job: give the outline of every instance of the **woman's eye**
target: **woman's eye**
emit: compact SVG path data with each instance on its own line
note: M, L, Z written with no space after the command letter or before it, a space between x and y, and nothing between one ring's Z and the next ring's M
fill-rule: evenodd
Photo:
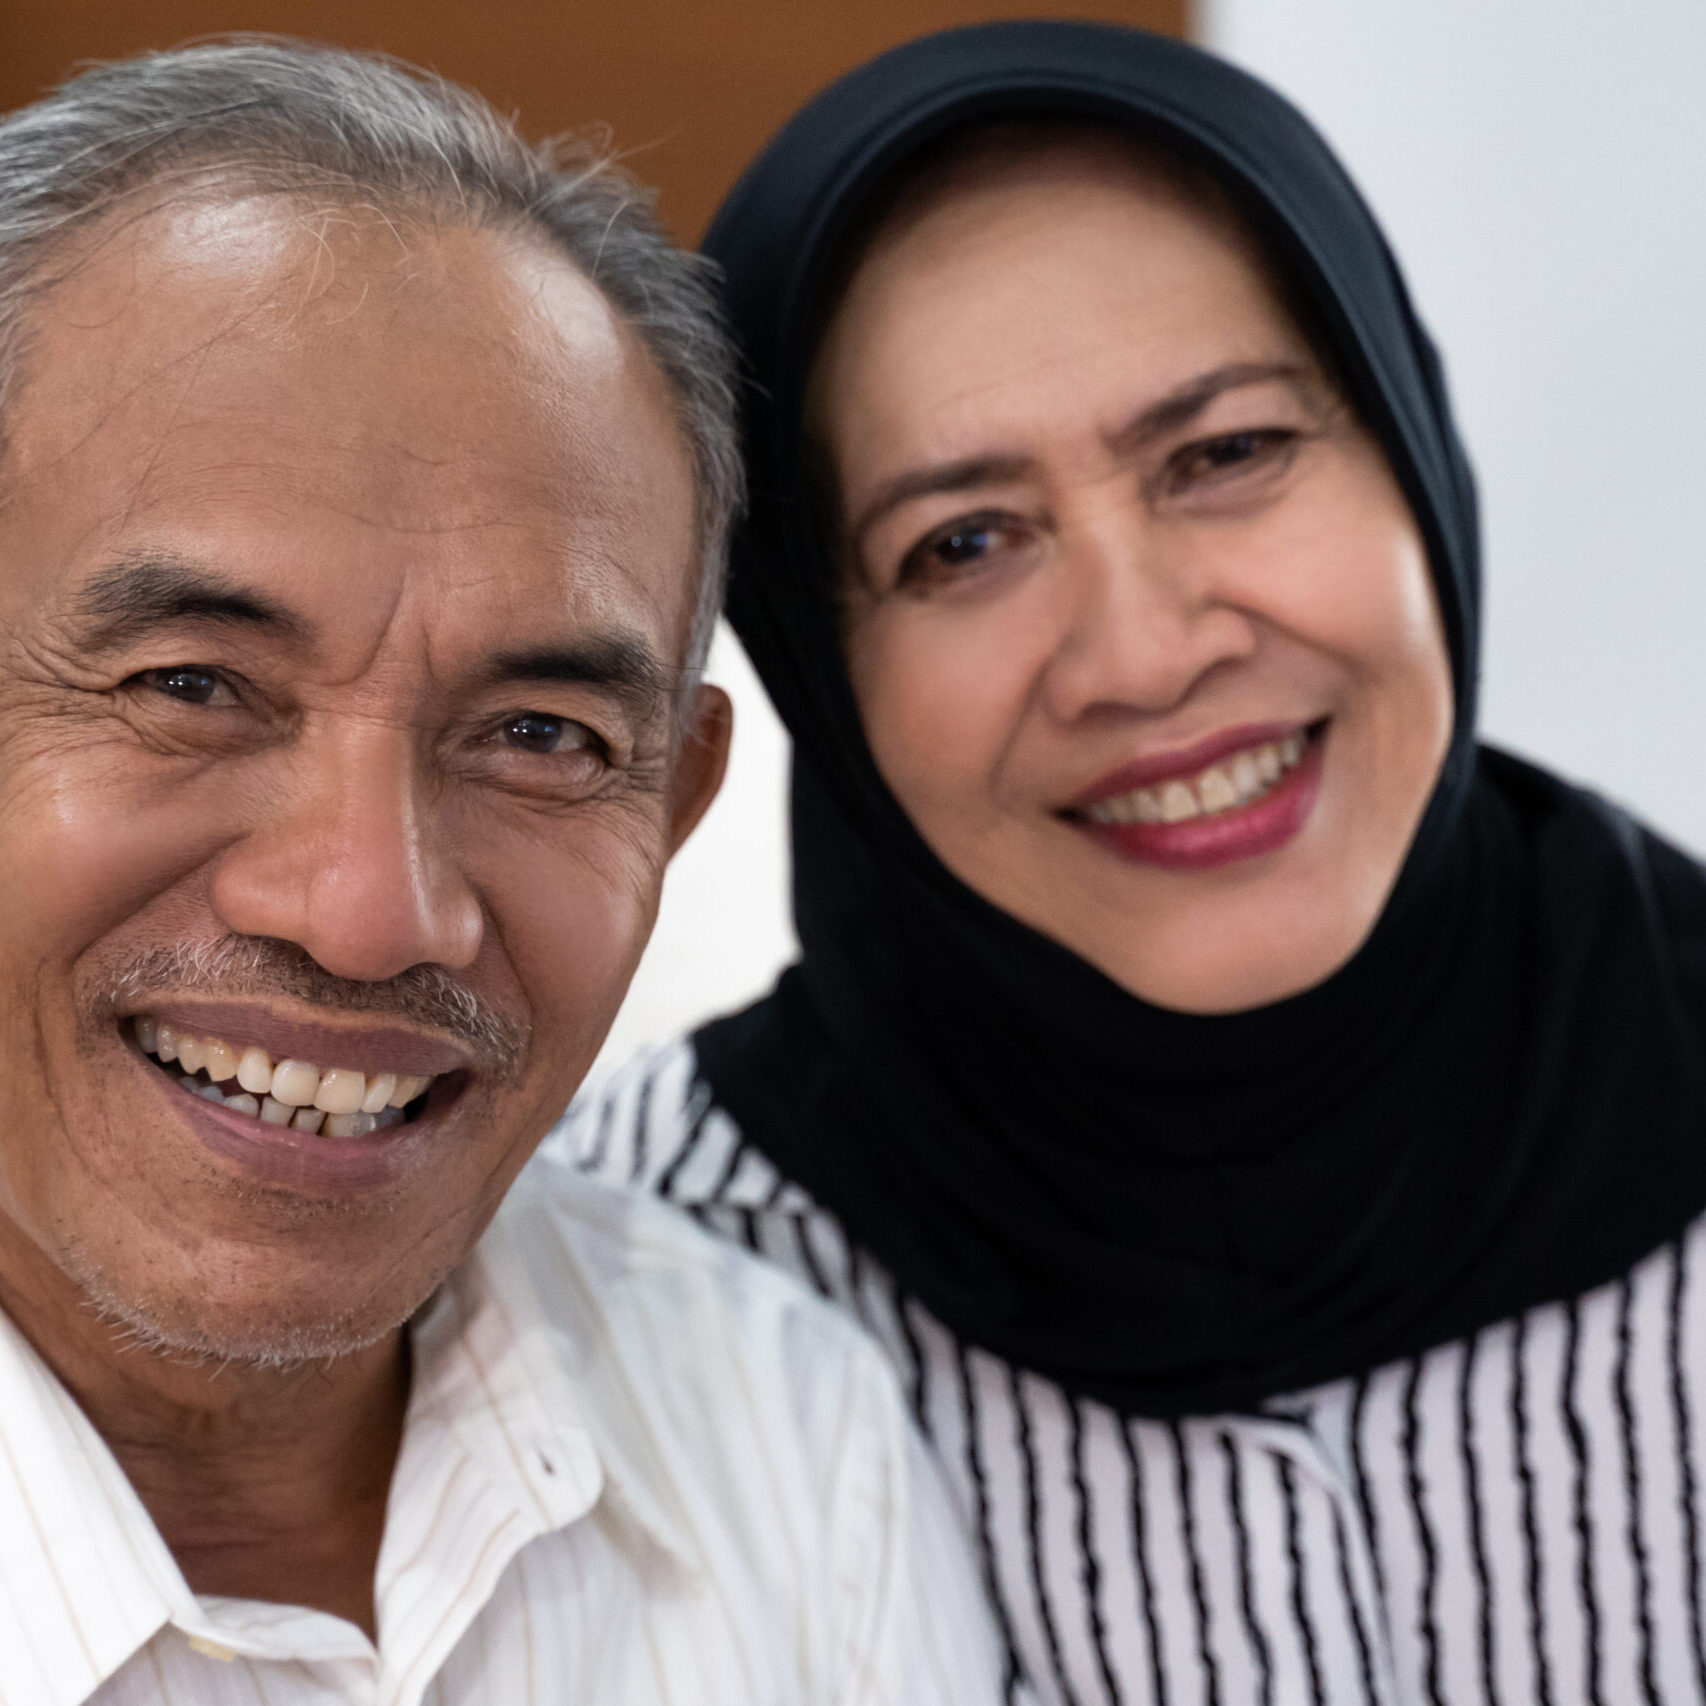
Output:
M996 530L982 525L955 529L938 540L933 549L936 557L943 562L955 566L976 560L990 550Z
M1004 560L1027 539L1027 530L1012 517L1001 515L964 517L934 530L911 549L901 563L896 586L921 590L958 581L999 559Z
M143 671L133 679L137 683L165 696L193 705L235 704L236 696L223 676L212 670L191 666L174 666Z
M1229 484L1249 477L1275 475L1289 465L1301 435L1290 428L1262 428L1220 435L1182 448L1169 460L1168 485L1175 492L1188 492L1196 487Z

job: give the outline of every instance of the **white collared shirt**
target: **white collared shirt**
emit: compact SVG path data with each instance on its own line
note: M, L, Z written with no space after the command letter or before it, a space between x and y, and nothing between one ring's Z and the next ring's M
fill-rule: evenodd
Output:
M0 1706L475 1706L643 1706L987 1706L1001 1697L995 1642L961 1534L908 1426L890 1374L869 1342L791 1280L705 1236L672 1210L601 1187L542 1157L527 1170L482 1243L413 1326L413 1386L376 1575L377 1646L352 1624L322 1611L194 1595L111 1453L72 1399L9 1321L0 1314Z

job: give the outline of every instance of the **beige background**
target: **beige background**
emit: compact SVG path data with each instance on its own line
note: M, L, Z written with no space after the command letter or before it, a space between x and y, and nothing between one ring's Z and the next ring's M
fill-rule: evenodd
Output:
M0 109L26 102L64 77L77 62L169 46L200 35L237 30L279 32L391 52L478 88L533 136L607 123L639 176L662 188L660 211L677 235L695 239L741 166L809 93L888 45L934 29L998 17L1063 16L1109 19L1183 34L1187 0L554 0L80 0L0 0Z

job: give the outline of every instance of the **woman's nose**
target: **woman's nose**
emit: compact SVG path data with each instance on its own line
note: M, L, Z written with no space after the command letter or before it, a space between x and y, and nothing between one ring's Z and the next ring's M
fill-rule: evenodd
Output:
M1053 583L1055 633L1042 688L1050 712L1062 722L1073 722L1101 708L1163 713L1180 705L1208 673L1251 656L1259 639L1251 614L1225 599L1214 572L1211 543L1152 517L1134 503L1062 530Z
M361 727L299 746L284 793L270 808L257 811L253 827L223 854L212 876L212 903L222 923L236 933L293 941L330 973L355 980L379 981L422 963L465 968L478 953L483 929L482 910L455 857L451 838L421 784L413 744L405 731Z

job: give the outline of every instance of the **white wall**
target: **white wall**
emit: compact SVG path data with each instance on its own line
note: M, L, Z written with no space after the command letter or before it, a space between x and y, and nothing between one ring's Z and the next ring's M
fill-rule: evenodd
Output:
M1198 8L1202 40L1285 91L1315 120L1346 161L1385 223L1444 356L1481 486L1487 534L1488 631L1483 726L1490 736L1604 789L1698 850L1706 851L1706 210L1706 0L1208 0Z
M1697 849L1706 850L1706 309L1706 0L1209 0L1200 9L1202 39L1288 92L1337 145L1387 226L1446 359L1482 487L1488 534L1489 619L1484 726L1490 735L1618 796ZM736 756L728 788L672 872L657 933L604 1059L760 993L792 950L785 898L784 739L733 640L723 635L711 669L737 696Z
M728 690L735 705L735 731L729 771L722 790L699 827L670 868L654 936L592 1076L599 1077L644 1044L662 1040L708 1016L735 1008L764 992L795 950L787 892L786 795L787 737L731 630L722 624L713 646L706 677Z

